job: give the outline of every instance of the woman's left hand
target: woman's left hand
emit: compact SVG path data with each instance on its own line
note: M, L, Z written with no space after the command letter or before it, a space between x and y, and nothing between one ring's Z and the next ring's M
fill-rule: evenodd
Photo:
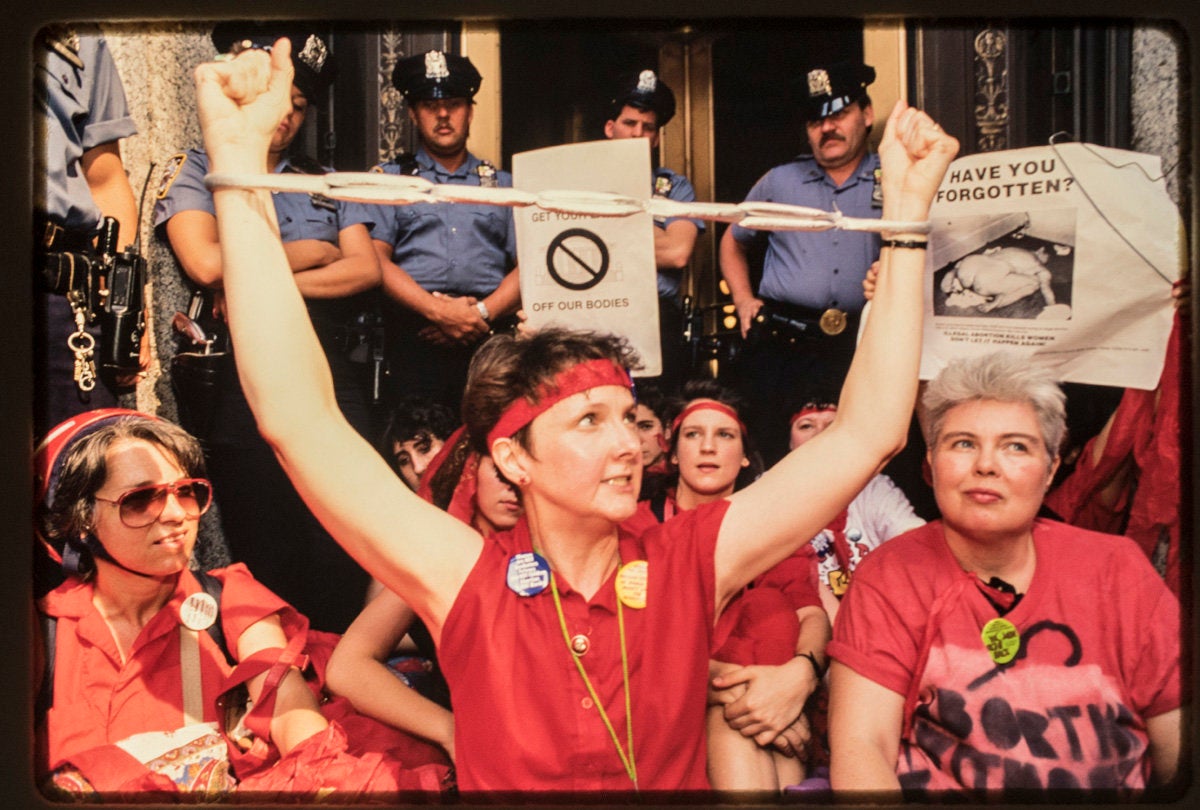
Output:
M228 59L201 64L194 71L199 115L212 170L226 172L265 172L267 153L272 135L291 106L290 93L294 72L288 38L281 38L268 54L261 50L250 50Z
M795 723L818 682L808 661L796 659L791 662L777 666L754 665L743 667L713 679L712 685L717 691L745 685L745 692L739 698L725 705L724 716L730 726L763 746L772 744L778 736Z

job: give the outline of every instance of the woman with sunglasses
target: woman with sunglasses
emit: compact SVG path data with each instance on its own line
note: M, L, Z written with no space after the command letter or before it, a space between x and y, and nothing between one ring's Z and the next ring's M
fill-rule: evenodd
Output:
M625 342L610 336L546 329L527 337L496 336L477 351L464 395L463 419L473 442L520 491L526 514L513 531L488 537L414 496L339 416L324 363L272 226L269 194L232 187L232 173L263 173L263 145L285 108L290 72L286 40L267 54L255 51L197 69L197 93L212 169L225 263L230 322L243 386L260 428L315 513L361 565L410 604L432 633L454 698L456 764L461 791L706 791L704 732L707 661L716 618L732 596L827 523L905 439L917 383L924 256L919 236L899 234L885 253L872 315L844 389L841 428L832 428L739 493L680 515L638 538L619 530L636 509L641 465L629 368L636 361ZM921 222L958 144L923 114L898 103L881 142L885 218Z
M212 503L199 442L179 427L155 417L117 408L87 412L54 428L39 448L35 459L39 490L38 530L45 549L61 563L66 580L38 602L46 637L46 678L38 720L39 774L48 776L46 792L59 798L96 792L109 799L156 793L279 790L283 780L303 791L283 770L238 772L231 766L218 708L239 662L277 661L288 651L299 651L307 636L307 619L255 580L242 563L200 574L188 568L201 517ZM284 758L304 747L304 756L323 757L341 748L343 730L330 725L301 671L302 659L276 673L266 669L245 682L250 701L270 706L263 728L274 753ZM430 766L429 785L436 790L441 775ZM250 731L243 738L251 752L256 752Z

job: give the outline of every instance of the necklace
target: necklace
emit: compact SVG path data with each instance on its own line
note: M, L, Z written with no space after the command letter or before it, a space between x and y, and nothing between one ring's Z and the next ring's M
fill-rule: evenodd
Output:
M604 706L592 684L581 659L581 655L573 649L553 570L550 571L551 590L560 627L564 641L579 673L617 751L619 757L635 789L639 789L634 750L627 650L621 598L617 599L617 610L626 716L628 755L620 741ZM620 557L618 553L618 569L620 566Z

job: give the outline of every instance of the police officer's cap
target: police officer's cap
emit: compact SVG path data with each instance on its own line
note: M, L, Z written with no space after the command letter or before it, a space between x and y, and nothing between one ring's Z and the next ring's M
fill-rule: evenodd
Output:
M653 70L646 69L635 73L625 75L618 80L616 92L611 100L611 114L614 120L624 106L632 106L637 109L656 112L656 123L658 127L665 126L675 113L676 105L674 93L657 75Z
M806 121L817 120L834 114L867 96L867 87L875 80L876 74L873 67L859 62L837 62L812 67L801 76L797 88L801 110Z
M280 37L287 37L291 42L295 86L302 92L310 103L319 103L336 75L336 65L325 39L314 31L291 24L286 27L278 23L241 21L219 22L214 28L211 38L219 53L226 53L236 48L270 48Z
M449 98L473 99L481 84L482 78L472 62L466 57L437 50L430 51L398 60L392 74L392 83L409 104L416 101Z

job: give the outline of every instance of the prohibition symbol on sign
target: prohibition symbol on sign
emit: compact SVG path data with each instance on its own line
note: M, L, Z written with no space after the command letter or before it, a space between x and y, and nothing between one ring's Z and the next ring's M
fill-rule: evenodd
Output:
M573 228L562 232L551 241L547 251L547 267L550 275L560 286L573 290L586 290L598 285L609 269L609 253L601 237L585 229Z

